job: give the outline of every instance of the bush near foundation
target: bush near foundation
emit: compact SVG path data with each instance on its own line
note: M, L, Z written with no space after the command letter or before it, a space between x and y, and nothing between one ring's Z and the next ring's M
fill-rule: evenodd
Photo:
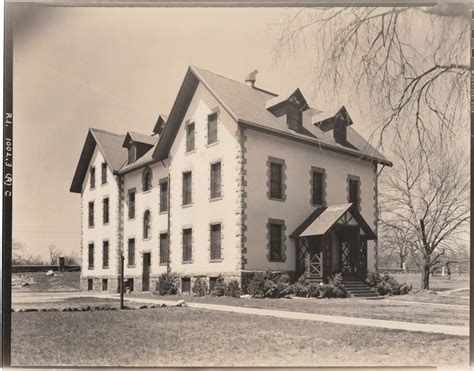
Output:
M350 296L346 289L342 284L342 277L339 273L328 279L328 283L318 283L309 281L303 274L296 283L292 285L292 291L294 295L299 297L326 298L346 298Z
M221 275L220 274L217 278L216 283L213 290L209 293L213 296L221 296L240 297L241 293L241 289L237 280L231 280L230 282L226 283Z
M281 298L290 295L293 291L289 275L280 273L275 273L267 271L268 272L256 272L248 283L248 290L249 294L256 298Z
M208 289L206 281L201 277L200 277L196 279L193 285L192 291L195 296L203 296L207 295L208 291Z
M156 290L155 294L157 293L160 295L173 295L177 294L179 287L180 282L179 277L176 273L172 272L168 273L164 273L160 275L156 286Z
M374 287L379 295L404 295L409 293L412 289L412 285L406 282L401 284L393 277L387 273L383 275L376 272L367 273L366 282L370 287Z

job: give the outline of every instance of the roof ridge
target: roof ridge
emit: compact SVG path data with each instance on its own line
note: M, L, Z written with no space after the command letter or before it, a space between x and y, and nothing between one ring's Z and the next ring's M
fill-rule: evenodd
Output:
M228 77L219 74L209 70L193 65L190 65L190 67L191 67L198 70L204 71L210 73L214 75L239 84L250 88L254 90L257 90L271 95L278 96L278 94L269 91L259 87L251 87L244 83Z
M126 135L124 134L120 134L104 130L95 128L89 128L91 131L104 133L108 134L122 137Z

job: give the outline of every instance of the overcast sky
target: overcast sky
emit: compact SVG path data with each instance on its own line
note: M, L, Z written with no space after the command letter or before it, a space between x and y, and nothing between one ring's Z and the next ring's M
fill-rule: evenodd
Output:
M229 9L111 8L83 8L36 7L20 16L15 30L14 51L14 191L13 237L24 244L27 251L46 257L48 244L54 244L64 252L80 251L80 195L70 193L69 188L89 126L124 134L128 130L150 134L159 113L168 114L189 64L193 64L231 78L242 81L249 72L258 69L257 86L277 93L298 86L312 105L324 110L345 104L354 120L356 129L363 134L369 133L368 113L351 106L345 97L332 97L332 106L320 106L311 83L311 51L304 49L284 61L275 62L273 49L282 29L282 25L293 10L278 8Z

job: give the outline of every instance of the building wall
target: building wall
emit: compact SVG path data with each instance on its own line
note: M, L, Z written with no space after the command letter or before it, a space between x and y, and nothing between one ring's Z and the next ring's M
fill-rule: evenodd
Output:
M287 270L291 271L295 269L295 250L294 241L288 237L315 209L311 204L311 183L310 172L312 166L325 169L326 177L326 199L327 205L343 204L348 202L348 175L360 176L360 186L361 214L374 231L375 229L375 179L374 164L344 155L253 130L248 129L246 134L247 178L248 195L247 200L247 237L246 270ZM285 224L285 232L286 260L282 262L269 262L267 257L268 249L267 224L269 218L284 220ZM268 187L267 161L269 156L284 160L285 168L284 180L286 185L284 201L270 200L267 195ZM368 241L368 270L374 270L374 241Z
M118 248L118 229L119 207L118 181L117 177L113 175L112 170L107 165L107 184L101 185L101 164L105 162L104 158L100 150L96 147L90 163L90 167L95 166L95 189L90 189L90 173L88 170L85 177L82 188L81 201L82 212L81 221L82 225L81 252L82 265L81 274L81 288L87 290L87 279L92 278L95 280L94 289L101 290L101 283L103 278L108 278L108 291L117 291L118 262L119 256L117 252ZM109 240L109 268L103 269L102 248L102 244L104 240ZM109 223L104 225L103 222L103 206L102 201L105 197L109 197ZM94 227L88 227L88 203L94 200ZM89 269L88 260L88 246L90 242L94 242L94 265L93 269Z
M168 213L164 212L160 213L160 179L168 177L168 170L161 162L152 164L149 167L152 172L152 190L142 191L142 177L144 168L128 173L123 176L124 180L124 195L123 218L124 222L123 241L123 248L125 260L124 269L124 278L134 278L134 291L141 291L141 281L143 270L143 253L150 253L151 261L150 271L151 281L150 288L154 289L154 283L159 275L166 272L166 265L160 265L159 260L159 239L160 233L166 233L168 226ZM143 238L143 222L145 210L150 210L151 216L151 225L150 238L146 239ZM135 188L135 219L129 219L128 190ZM131 237L135 239L135 265L130 266L128 259L128 241Z
M170 197L171 214L170 257L172 270L184 276L202 275L215 276L219 274L237 277L240 269L240 245L236 244L236 240L240 234L240 209L239 196L241 191L236 176L240 169L237 159L240 154L237 124L218 103L202 84L199 84L186 113L182 124L170 152L170 174L171 178ZM222 230L222 261L210 262L210 223L220 222ZM210 200L210 164L221 160L221 187L222 197L216 200ZM182 230L191 226L193 230L193 259L191 263L183 263ZM207 116L215 110L218 110L218 143L207 145ZM192 196L193 202L191 206L182 206L182 174L186 171L192 171ZM195 150L186 154L185 123L189 121L195 122Z

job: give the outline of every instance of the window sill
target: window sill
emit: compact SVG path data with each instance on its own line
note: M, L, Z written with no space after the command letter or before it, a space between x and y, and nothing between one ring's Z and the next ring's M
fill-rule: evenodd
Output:
M311 206L314 207L326 207L325 204L311 203Z
M159 263L159 266L166 266L169 264L165 263Z
M102 269L109 269L109 266L103 266Z
M215 146L219 144L219 140L216 141L211 143L209 143L205 145L207 148Z
M209 202L214 202L219 201L223 199L223 196L218 196L220 197L211 198L210 197Z
M147 238L144 238L141 240L145 241L149 241L153 238L149 237L145 237Z
M160 211L159 214L162 215L169 213L168 212L168 210L164 210L166 211Z
M108 226L109 224L109 222L105 222L104 224L103 222L103 226Z
M284 263L286 262L286 258L285 260L269 260L270 263Z
M193 206L193 203L188 204L182 205L182 208L188 208Z
M280 198L268 197L269 200L274 201L285 202L286 200L286 198Z
M93 191L95 190L95 187L92 187L88 190Z
M136 218L135 217L131 218L129 216L128 221L135 221Z
M90 229L94 229L95 226L93 224L92 226L90 225L87 227Z
M222 257L221 259L213 259L209 260L209 263L219 263L223 261Z
M92 270L95 268L93 266L89 266L88 269L88 270Z
M193 263L192 259L191 261L182 261L182 264L192 264Z
M190 155L195 153L198 151L195 149L188 151L185 152L185 155Z
M151 189L143 190L142 191L143 194L151 193L152 191L152 187Z
M133 265L127 265L127 268L135 268L136 267L134 263Z
M108 185L107 181L106 183L102 183L101 186L107 186Z

